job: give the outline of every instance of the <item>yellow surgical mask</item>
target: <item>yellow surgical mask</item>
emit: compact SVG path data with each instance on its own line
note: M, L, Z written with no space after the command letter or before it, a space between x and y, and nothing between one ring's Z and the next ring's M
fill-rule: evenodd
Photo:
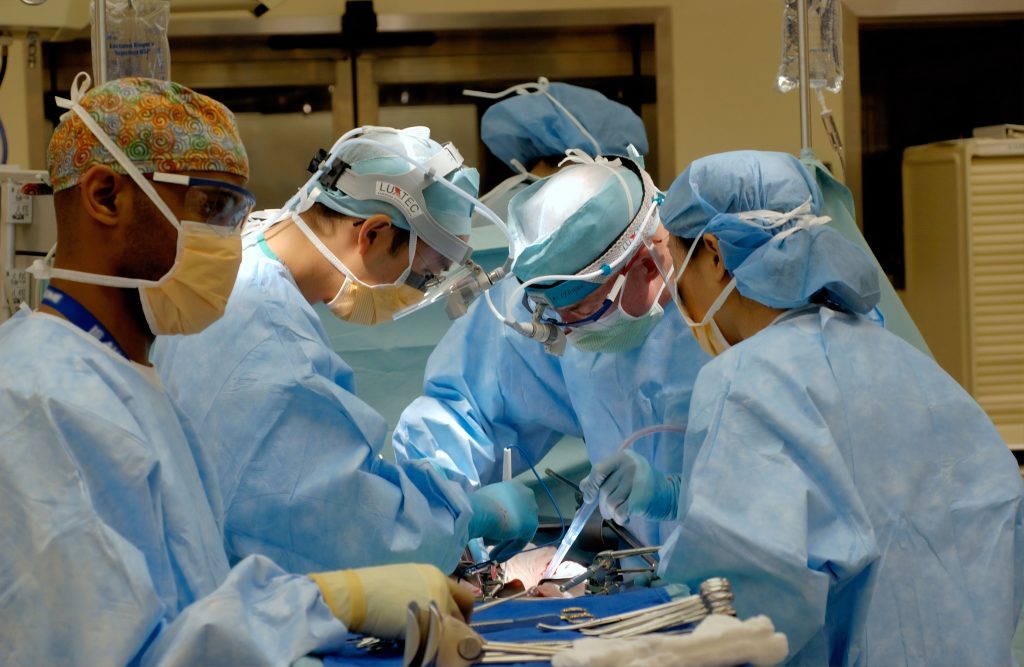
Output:
M713 318L707 318L701 323L695 323L680 303L679 308L692 333L702 350L711 356L717 356L732 346L725 338Z
M687 311L679 292L679 283L684 271L688 265L698 244L703 236L703 230L692 243L683 262L678 271L674 273L672 280L668 281L672 286L671 292L675 303L683 318L702 350L711 356L717 356L731 347L714 320L714 315L719 310L736 286L736 281L733 277L712 304L700 322L695 322Z
M195 221L181 221L179 230L177 258L172 268L154 287L140 287L142 307L150 330L157 335L191 334L200 332L223 315L241 262L242 250L239 229L231 231Z
M392 284L369 286L347 276L338 293L327 305L333 314L340 319L356 324L371 326L392 320L395 313L420 302L425 296L423 292L404 284Z
M200 332L223 315L241 262L240 222L248 212L246 208L234 207L239 219L211 224L179 219L133 162L86 111L75 100L69 107L112 155L128 175L177 231L177 247L175 260L170 270L157 280L105 275L54 267L49 263L56 248L56 244L45 259L35 261L28 271L39 279L59 278L80 283L137 289L148 326L154 335L192 334ZM179 174L153 173L154 181L159 176L170 176L163 181L190 187L189 177ZM249 195L238 204L252 206L252 195L237 186L223 182L223 188ZM196 178L204 183L196 187L219 186L209 179Z
M422 301L426 297L424 292L409 285L405 281L411 272L417 241L416 233L411 233L408 245L408 264L406 270L392 283L373 285L367 284L357 277L312 231L299 213L291 211L290 219L320 253L344 278L342 285L335 297L327 305L331 312L340 319L356 324L373 326L393 319L395 314Z
M122 288L138 288L145 319L153 335L195 334L201 331L223 315L241 262L241 243L239 231L192 221L178 222L169 211L165 215L174 221L178 231L177 251L175 261L170 270L158 280L151 280L94 274L49 266L46 260L37 260L29 270L39 279L59 278L76 282Z

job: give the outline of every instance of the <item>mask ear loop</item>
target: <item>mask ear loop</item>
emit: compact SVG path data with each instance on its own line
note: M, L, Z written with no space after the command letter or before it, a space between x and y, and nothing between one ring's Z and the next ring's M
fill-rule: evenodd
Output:
M536 83L531 82L515 85L495 93L466 89L462 91L463 95L495 100L501 99L513 93L520 94L541 94L548 98L557 109L566 116L582 135L593 147L595 156L601 155L603 151L599 142L583 125L579 119L573 114L559 101L549 93L550 81L545 77L539 77Z
M675 284L671 282L671 277L674 272L674 266L670 263L667 269L663 269L658 259L654 248L655 244L651 239L645 239L644 243L658 272L662 282L662 286L655 298L655 303L660 303L662 296L667 289L675 304L677 299L676 293ZM678 309L680 305L676 304Z
M299 229L306 238L335 269L344 276L370 289L400 285L404 283L411 273L414 260L417 238L416 233L410 230L408 265L401 275L394 282L377 285L371 285L360 279L332 252L312 230L297 211L289 211L289 218ZM309 192L306 198L311 194L314 200L317 195Z
M671 280L673 287L671 294L676 305L680 313L688 325L692 327L698 325L689 316L683 304L682 297L679 293L678 284L697 246L709 225L705 225L694 239L680 267L672 276Z
M736 280L734 276L713 302L700 322L695 322L689 315L683 305L681 296L677 287L673 292L677 307L687 324L692 328L706 325L720 308L736 286ZM710 221L700 232L689 249L683 263L673 279L673 285L677 285L689 263L699 243L701 243L704 235L710 224Z

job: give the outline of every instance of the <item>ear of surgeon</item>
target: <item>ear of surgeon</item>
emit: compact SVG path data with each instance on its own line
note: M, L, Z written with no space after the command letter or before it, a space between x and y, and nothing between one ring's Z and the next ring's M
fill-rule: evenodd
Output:
M670 244L674 262L674 293L678 306L699 343L711 354L718 354L770 325L785 311L820 302L847 312L866 314L878 300L878 277L862 270L866 254L857 247L842 242L841 236L827 224L830 218L821 216L822 194L814 180L793 156L781 152L735 151L697 159L670 187L662 211L663 222L674 238Z
M472 250L467 244L479 181L477 170L466 166L456 148L430 140L428 128L402 129L368 127L355 130L339 139L330 153L322 152L311 167L313 176L262 229L271 250L290 268L305 297L312 303L324 301L333 314L348 322L372 326L398 317L428 303L441 292L456 268L464 268Z
M434 276L442 274L451 263L427 244L420 242L414 250L411 265L408 254L411 241L409 231L396 226L388 214L378 213L362 219L337 213L323 206L315 206L303 215L326 248L354 275L358 282L370 287L397 285L407 269L420 276ZM266 243L289 269L304 296L311 304L332 302L342 291L349 276L337 270L294 224L290 219L265 231Z

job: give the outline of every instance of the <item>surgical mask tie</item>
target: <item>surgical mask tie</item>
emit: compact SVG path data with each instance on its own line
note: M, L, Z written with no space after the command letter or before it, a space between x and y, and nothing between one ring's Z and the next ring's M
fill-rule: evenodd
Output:
M600 144L597 140L583 125L577 117L573 114L556 98L549 92L550 82L546 77L539 77L537 82L529 82L512 86L502 91L494 93L466 89L462 90L464 95L496 100L503 98L513 93L522 95L533 94L538 94L546 96L558 110L562 112L592 146L594 151L594 155L601 155L603 152Z
M710 222L695 237L680 268L673 277L672 296L680 312L702 349L712 356L716 356L731 347L714 320L714 316L736 288L737 280L733 277L711 305L700 322L694 322L682 301L678 288L678 283L709 226ZM740 212L733 215L750 226L773 229L794 220L793 226L775 235L769 242L778 243L795 232L824 224L832 219L827 216L817 216L810 213L812 200L809 196L802 204L784 213L768 210L755 210ZM768 225L758 224L760 220L769 221Z
M358 278L314 233L299 213L291 211L290 219L320 253L344 278L342 285L333 299L326 304L333 314L341 320L366 326L372 326L394 319L395 314L424 300L425 293L405 283L411 272L416 250L417 238L415 232L411 232L408 244L408 263L406 268L396 280L390 283L370 285Z
M761 220L771 221L767 228L774 228L782 226L791 220L795 221L792 227L774 236L772 242L778 242L799 230L825 224L831 221L831 216L818 216L811 213L812 207L812 198L808 197L802 204L784 213L768 210L752 210L735 214L740 220L753 226L759 226L756 221Z
M223 315L241 260L240 226L233 229L215 227L200 221L180 221L134 164L81 105L80 101L91 85L91 80L87 73L79 73L71 86L71 99L56 98L58 106L68 109L77 115L177 231L177 248L174 264L158 281L90 273L52 267L49 263L56 249L55 244L42 261L36 260L28 271L38 279L58 278L76 282L121 288L135 288L139 290L141 305L150 331L155 335L190 334L200 332Z

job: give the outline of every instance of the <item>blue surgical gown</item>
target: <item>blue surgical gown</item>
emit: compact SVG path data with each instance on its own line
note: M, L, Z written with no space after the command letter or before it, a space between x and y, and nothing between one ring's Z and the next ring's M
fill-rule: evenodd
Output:
M697 345L677 311L671 304L641 346L619 354L582 352L569 345L561 358L548 354L538 342L527 339L498 321L481 298L451 327L432 354L427 364L424 396L415 400L403 413L393 435L396 455L401 459L428 459L471 487L501 479L501 448L518 444L536 462L565 435L583 438L591 461L600 461L614 453L623 440L640 428L667 423L685 427L692 386L701 365L709 359ZM682 460L682 436L676 432L637 440L634 449L661 471L680 471ZM645 544L661 544L671 531L672 522L649 522L635 517L627 525ZM490 290L496 306L503 312L515 282L506 278ZM529 315L520 303L513 310L520 321L529 321Z
M432 563L447 572L453 570L467 541L470 512L467 494L424 461L395 466L379 456L388 430L384 418L355 395L353 370L333 351L319 317L300 292L287 268L247 236L241 267L224 316L198 335L158 337L152 356L168 390L197 429L212 460L225 509L225 544L231 559L264 553L287 570L296 573L410 561Z
M730 579L740 617L766 613L789 638L790 665L1011 665L1011 643L1024 592L1024 539L1021 476L1013 457L982 409L935 362L903 340L862 318L814 308L796 312L720 355L702 369L695 387L686 437L678 529L663 549L661 575L693 586L711 575Z
M316 585L306 577L288 574L267 558L249 558L229 569L215 515L216 492L204 484L207 463L199 456L191 430L181 421L152 369L129 362L66 321L49 315L20 313L0 327L0 664L7 666L50 665L283 665L311 651L337 649L347 633L324 603Z

